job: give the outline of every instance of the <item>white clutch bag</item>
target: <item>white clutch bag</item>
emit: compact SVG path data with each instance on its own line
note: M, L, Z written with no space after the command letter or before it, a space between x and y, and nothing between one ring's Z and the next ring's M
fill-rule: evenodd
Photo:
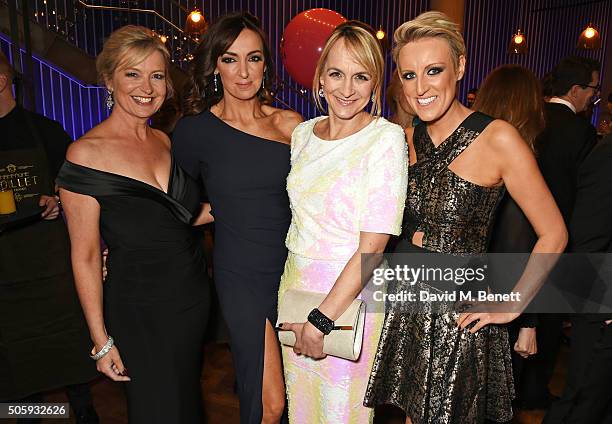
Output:
M365 302L356 298L347 309L333 324L337 327L351 328L332 330L330 334L325 336L323 350L325 354L350 360L355 361L359 358L363 340L366 307ZM278 323L300 323L307 322L307 318L312 309L317 308L325 298L327 294L293 289L288 289L279 301ZM278 335L281 343L288 346L295 346L295 335L293 331L279 331Z

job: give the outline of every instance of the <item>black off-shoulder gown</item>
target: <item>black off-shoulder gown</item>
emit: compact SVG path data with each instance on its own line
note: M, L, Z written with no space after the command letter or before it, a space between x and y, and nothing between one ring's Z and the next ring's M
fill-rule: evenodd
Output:
M245 133L230 126L207 110L199 115L184 117L179 121L173 134L173 153L181 166L195 178L202 181L208 194L215 220L214 279L222 311L229 328L231 348L238 382L241 423L260 424L262 416L262 382L264 353L265 319L269 319L273 326L276 322L278 289L287 255L285 240L291 219L286 180L290 167L290 146Z
M173 160L167 193L139 180L86 167L66 161L59 172L57 183L63 189L94 197L100 205L100 233L110 249L107 263L108 275L104 287L104 305L105 323L108 333L113 336L131 380L125 384L127 394L129 423L201 423L203 418L200 377L201 373L203 338L210 302L209 285L200 237L190 222L199 209L199 192L196 184Z

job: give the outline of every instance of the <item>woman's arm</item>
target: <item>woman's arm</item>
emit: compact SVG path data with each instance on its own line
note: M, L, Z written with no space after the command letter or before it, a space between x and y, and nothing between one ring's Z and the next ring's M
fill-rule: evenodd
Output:
M102 262L100 248L99 222L100 210L99 204L93 197L72 192L64 189L60 189L60 194L67 221L71 244L71 258L76 288L95 348L95 352L99 352L108 340L108 335L104 324L102 295ZM97 369L115 381L129 381L128 377L123 375L125 369L115 345L104 357L97 361Z
M470 331L475 332L489 323L507 323L518 317L535 296L545 281L558 259L560 253L564 251L568 238L567 230L560 212L540 172L532 151L512 126L502 121L496 121L492 125L496 125L494 138L490 143L492 151L492 163L497 165L506 188L528 219L538 238L523 274L512 291L521 293L521 302L500 305L501 313L486 312L461 314L458 322L462 329L475 321L479 321Z
M208 224L214 222L214 217L211 213L211 207L210 203L202 203L202 206L199 214L197 218L193 221L192 225L194 226L198 226Z
M369 279L374 269L380 264L384 250L390 236L385 234L361 232L358 248L349 260L340 274L331 290L318 308L324 315L334 321L340 317L362 290ZM282 324L282 329L296 332L296 343L294 347L295 352L317 359L324 358L323 347L324 334L309 322L304 323ZM367 271L362 274L362 265Z

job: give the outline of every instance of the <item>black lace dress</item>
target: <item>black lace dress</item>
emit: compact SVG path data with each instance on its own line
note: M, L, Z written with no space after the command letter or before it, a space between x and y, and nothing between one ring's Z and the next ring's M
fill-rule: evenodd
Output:
M512 418L511 403L514 393L508 335L504 327L490 325L473 334L458 330L456 322L458 315L452 302L442 306L440 313L388 311L365 398L364 405L393 404L403 409L415 424L483 423L486 419L503 422ZM394 253L428 251L451 254L478 254L486 252L489 237L496 209L505 191L503 186L485 187L466 181L447 168L478 136L493 119L476 111L468 116L448 138L436 148L432 142L423 123L415 128L413 141L418 161L409 169L408 193L402 238ZM410 243L415 232L423 232L422 250ZM420 282L416 286L427 289L427 284Z

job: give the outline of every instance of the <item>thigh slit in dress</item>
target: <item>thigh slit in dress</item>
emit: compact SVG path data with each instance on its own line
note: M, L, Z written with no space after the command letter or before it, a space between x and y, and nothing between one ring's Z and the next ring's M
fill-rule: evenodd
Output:
M265 342L265 324L266 318L275 326L277 314L277 295L287 253L285 241L291 218L286 183L290 165L290 145L251 135L232 127L208 110L198 115L183 117L173 132L173 152L182 167L195 178L201 181L208 196L215 221L215 234L213 259L215 284L224 318L230 332L230 344L237 378L241 423L260 424L262 417L262 386Z

